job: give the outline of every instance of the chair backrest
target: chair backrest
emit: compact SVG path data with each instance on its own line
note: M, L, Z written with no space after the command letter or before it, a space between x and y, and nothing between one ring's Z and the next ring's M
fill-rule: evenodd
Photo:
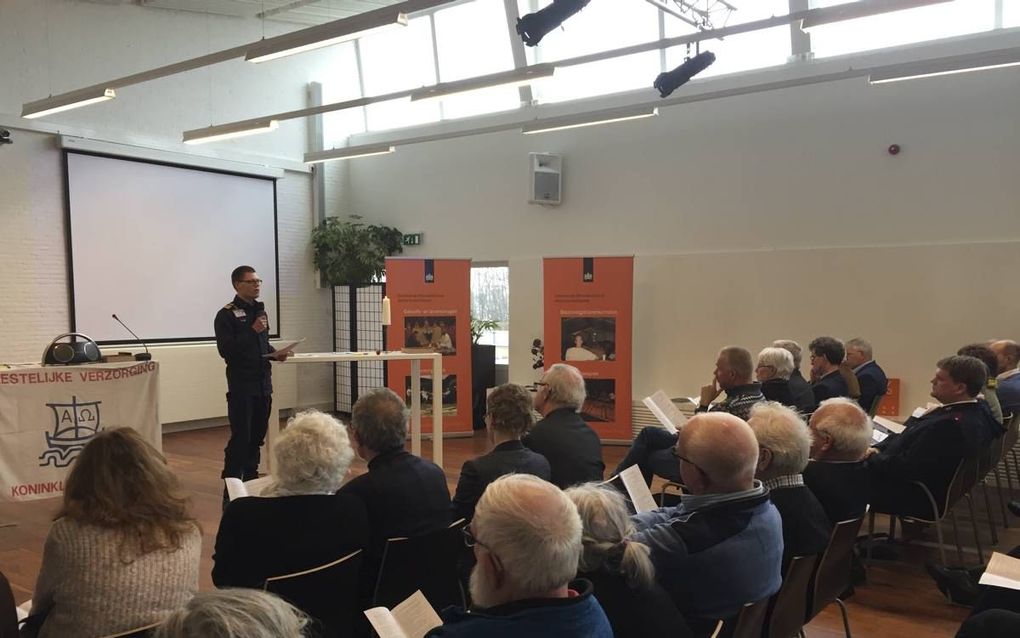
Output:
M264 584L264 590L279 596L307 614L318 623L320 635L324 638L343 635L359 620L361 611L358 598L361 567L364 556L361 549L343 557L320 566L298 572L267 578Z
M1006 431L1003 437L1003 444L1004 452L1012 448L1020 438L1020 409L1007 421Z
M942 511L944 515L957 502L974 487L979 479L978 472L983 458L988 450L983 450L964 458L961 462L947 490L947 497L945 507Z
M0 638L18 638L19 632L16 604L13 593L8 580L4 574L0 571Z
M812 593L805 620L809 621L844 592L851 583L851 566L855 542L864 517L838 522L834 528L828 545L818 562L813 585L810 589Z
M874 417L883 398L884 398L885 394L884 393L875 396L872 402L867 411L869 417Z
M102 638L146 638L152 635L154 631L163 622L157 622L141 627L139 627L122 632L105 636Z
M1003 453L1004 436L1000 436L992 441L992 442L985 452L980 455L977 471L978 480L985 478L988 473L998 465Z
M733 630L728 632L724 625L719 635L729 638L761 638L770 598L766 598L756 602L745 604L733 624Z
M465 606L465 600L458 573L458 559L463 542L462 530L466 524L465 519L460 519L445 529L412 538L393 538L387 540L384 550L373 597L373 606L383 606L390 608L400 603L417 590L421 590L425 597L435 609L440 610L450 605Z
M656 497L656 503L661 507L678 506L681 500L680 496L685 493L685 485L670 480L663 484L659 493Z
M793 556L787 569L779 592L773 597L770 609L767 631L762 635L768 638L791 638L799 633L805 622L807 611L809 585L819 557L815 555Z

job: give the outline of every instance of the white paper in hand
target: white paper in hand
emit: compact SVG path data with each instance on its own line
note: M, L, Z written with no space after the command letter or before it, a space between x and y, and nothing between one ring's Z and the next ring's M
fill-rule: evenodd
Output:
M903 432L905 428L902 424L896 422L884 417L878 416L873 417L873 422L877 425L879 425L888 432L898 434Z
M224 482L227 490L228 496L231 501L241 497L254 496L259 496L263 491L272 481L272 476L268 475L244 482L237 478L231 477L224 478Z
M639 466L633 465L620 473L619 477L625 488L635 508L636 513L642 513L654 510L658 507L640 471Z
M658 390L650 396L643 399L643 403L652 413L665 429L671 433L677 433L683 426L687 420L683 414L666 394L663 390Z
M998 552L994 552L979 582L980 584L1020 590L1020 560Z
M390 611L384 607L376 607L363 611L379 638L423 638L428 631L443 624L441 619L424 596L420 590L418 590Z

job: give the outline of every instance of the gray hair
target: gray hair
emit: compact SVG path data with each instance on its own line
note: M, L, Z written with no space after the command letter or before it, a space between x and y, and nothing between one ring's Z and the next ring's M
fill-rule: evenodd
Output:
M559 488L535 476L524 474L504 475L489 485L478 502L472 524L476 536L483 545L501 559L508 580L519 598L530 598L542 595L552 589L563 586L575 577L581 553L582 524L576 506Z
M852 348L861 352L869 360L873 358L873 348L870 342L862 338L853 338L845 342L845 348L848 349Z
M337 490L346 474L354 455L345 426L331 415L313 409L300 412L289 420L287 426L274 446L276 464L274 473L275 483L265 495L279 495L331 493Z
M548 400L555 404L573 408L579 413L586 398L586 392L583 376L577 368L563 363L557 363L550 366L544 377L544 381L547 385L547 394Z
M752 407L748 422L758 441L759 446L769 450L772 456L771 463L759 478L766 479L781 476L801 473L808 463L812 440L810 431L805 422L797 412L777 402L768 401L756 404Z
M309 620L305 614L277 596L259 590L244 588L228 588L198 592L181 608L172 613L154 632L153 638L301 638Z
M376 388L362 395L355 403L352 409L351 429L361 445L377 453L404 446L407 435L408 410L404 401L394 392L387 388Z
M871 444L873 433L873 422L856 402L844 397L834 397L822 402L811 417L811 426L815 431L824 433L832 439L832 455L842 460L859 460L864 456Z
M773 346L784 349L790 352L793 358L794 365L794 369L799 369L802 361L802 350L800 345L796 341L783 339L773 341Z
M758 365L764 365L772 367L776 371L776 376L782 379L789 379L794 369L794 360L792 354L787 349L776 347L767 347L760 351L758 355Z
M495 388L489 395L486 401L486 410L490 420L490 425L492 429L498 432L519 437L526 433L534 423L532 397L524 387L514 384L504 384Z
M623 575L630 587L646 589L654 582L655 571L650 559L650 550L648 546L628 539L635 531L622 494L615 489L596 483L589 483L568 488L565 493L575 503L583 525L582 551L578 568L584 572L604 572Z

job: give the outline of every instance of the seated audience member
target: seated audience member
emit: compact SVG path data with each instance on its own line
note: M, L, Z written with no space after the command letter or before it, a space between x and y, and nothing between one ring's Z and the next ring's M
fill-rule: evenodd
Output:
M732 414L741 419L746 419L753 405L764 400L760 385L752 381L754 370L750 352L741 347L729 346L722 349L717 358L712 383L702 387L697 412L720 412ZM673 481L680 481L679 470L672 452L677 440L677 434L672 434L659 426L648 426L643 429L634 440L628 452L614 471L615 476L634 464L638 465L646 482L650 485L655 474ZM726 391L726 399L718 403L712 403L722 391Z
M623 496L616 489L596 484L587 484L567 489L566 494L576 505L584 527L578 577L592 581L596 597L607 615L615 636L634 638L658 638L665 636L681 638L692 635L684 619L668 595L655 580L654 568L649 557L649 547L627 539L634 531Z
M833 524L846 520L862 517L866 511L869 495L867 484L868 476L864 468L864 460L872 441L873 426L869 417L858 404L847 398L838 397L824 401L812 415L809 424L812 435L811 460L803 472L804 482L821 504L828 518Z
M575 367L565 364L552 364L537 384L538 391L534 399L534 407L543 417L522 440L523 445L547 458L551 469L551 482L561 488L580 483L602 480L605 468L600 439L593 429L579 415L586 397L584 378Z
M833 337L818 337L809 343L811 370L813 383L812 387L816 404L833 397L840 396L848 397L850 393L846 378L839 371L845 355L843 343Z
M340 488L338 493L357 496L367 509L371 533L369 555L381 549L386 539L399 536L412 537L443 529L450 524L450 496L443 470L432 462L409 453L404 448L407 431L408 409L398 395L386 388L379 388L362 395L353 406L350 429L351 440L356 453L368 463L368 472L352 479Z
M301 571L331 562L359 549L366 548L369 536L368 514L361 500L349 493L336 493L354 456L345 426L330 415L314 410L309 410L292 417L274 447L274 481L260 496L239 498L231 502L223 513L216 539L212 580L218 587L233 586L261 588L267 578Z
M866 413L873 414L878 401L885 395L888 389L888 380L882 368L874 361L872 344L861 338L854 338L845 343L845 361L852 368L860 387L860 397L857 401Z
M774 401L790 407L797 408L792 396L789 385L789 378L793 371L793 358L789 351L782 348L770 347L759 352L755 371L757 380L761 385L761 391L766 401Z
M892 434L870 450L865 465L869 478L872 508L878 512L929 517L933 514L928 499L912 482L920 481L929 489L938 505L944 503L948 487L960 461L985 449L1002 430L986 406L977 402L976 398L986 382L986 366L978 359L967 356L953 356L939 360L932 384L932 396L943 404L919 417L911 417L904 424L906 429L900 434Z
M47 536L30 614L41 638L94 638L158 622L187 601L197 590L202 535L176 480L161 454L131 428L114 428L97 433L80 453L65 481L63 503Z
M784 570L793 556L821 555L827 546L833 527L818 499L805 485L801 474L808 462L811 445L811 434L803 419L793 410L776 402L757 404L752 410L748 423L758 440L759 452L756 475L768 491L770 498L782 517Z
M984 387L977 398L984 401L999 424L1003 424L1003 414L997 394L998 359L995 353L989 346L982 344L970 344L959 349L957 354L963 356L972 356L982 361L985 365L988 376Z
M998 361L997 391L1001 406L1004 415L1015 415L1020 409L1020 371L1017 366L1020 362L1020 345L1011 340L1000 340L992 343L990 347L996 354Z
M453 518L470 520L473 516L475 505L489 483L503 475L513 473L531 474L550 481L551 473L549 462L544 456L524 447L519 438L533 426L532 397L521 385L505 384L494 389L487 398L486 427L487 438L492 448L489 453L463 463L455 495L452 501Z
M199 592L155 630L152 638L305 638L304 630L309 623L308 618L299 610L277 596L261 591L249 589L223 589Z
M801 413L807 415L813 412L816 406L814 395L811 385L802 375L800 369L802 358L802 349L796 341L788 340L775 340L772 345L787 350L793 356L793 369L788 383L795 406Z
M630 539L649 546L657 580L667 591L696 634L711 630L717 620L735 616L745 603L761 600L775 593L780 588L783 545L782 522L764 487L754 477L758 459L758 444L753 432L746 422L730 414L712 413L692 417L681 431L675 451L683 481L690 493L682 495L680 506L662 508L632 517L637 531Z
M994 610L1007 610L1020 617L1020 591L1003 587L980 585L979 582L985 570L985 565L967 568L959 567L943 567L929 562L924 565L941 592L948 597L951 602L972 607L970 616L957 635L972 637L997 636L1001 635L1015 637L1020 633L999 634L978 632L977 628L988 629L994 626L985 619L976 619L980 614ZM1011 557L1020 559L1020 546L1016 546L1007 554ZM1015 630L1020 631L1020 625L1012 624ZM964 626L969 630L964 633Z
M592 592L592 583L582 579L574 580L582 548L582 525L575 506L559 488L534 476L521 474L501 477L490 484L477 504L475 515L465 534L466 542L472 547L477 561L470 578L470 594L475 607L469 612L451 608L443 614L445 624L430 631L426 636L505 638L526 636L530 638L612 638L613 633L605 614Z

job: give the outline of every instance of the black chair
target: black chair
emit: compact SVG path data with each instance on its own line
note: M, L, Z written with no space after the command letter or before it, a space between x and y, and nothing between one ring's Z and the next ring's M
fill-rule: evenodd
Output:
M671 507L678 506L681 501L681 496L685 493L686 487L682 484L668 480L662 487L656 500L657 504L661 507Z
M719 620L710 638L761 638L768 609L769 597L758 601L745 604L737 616L729 620Z
M18 638L19 634L18 619L16 604L12 590L9 582L4 574L0 571L0 638Z
M466 603L458 572L458 558L464 543L462 531L467 522L461 518L445 529L412 538L393 538L387 540L383 553L372 601L373 606L383 606L391 608L400 603L417 590L421 590L425 597L435 609L440 610L452 605L464 607Z
M815 555L793 556L787 568L780 590L771 598L763 638L791 638L799 634L806 620L809 588L819 557Z
M271 577L265 580L263 589L282 598L303 611L317 622L321 638L345 636L362 614L358 603L359 581L363 557L362 550L358 550L341 558L320 566L294 573Z
M846 607L840 597L852 585L851 570L856 538L863 522L863 517L838 522L833 529L828 546L819 560L812 582L809 586L809 598L807 602L807 614L804 622L809 622L831 603L836 602L840 607L846 638L852 638Z

